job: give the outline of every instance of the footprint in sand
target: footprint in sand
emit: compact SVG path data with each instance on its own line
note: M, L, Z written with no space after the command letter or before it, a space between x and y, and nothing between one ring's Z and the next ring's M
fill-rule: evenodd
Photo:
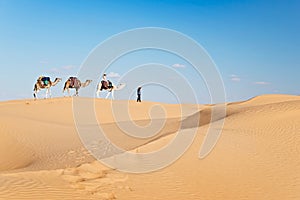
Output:
M96 179L105 177L106 174L108 169L100 164L100 163L96 161L92 163L83 164L78 167L74 168L68 168L64 170L62 174L64 179L72 183L74 183Z
M97 161L90 163L86 163L79 166L75 168L67 168L62 171L62 178L69 183L72 188L93 196L99 197L99 199L117 199L113 191L113 190L119 187L122 183L128 179L127 174L124 178L124 174L120 174L120 173L114 170L108 168L103 165ZM121 187L125 190L125 185ZM129 187L128 191L132 190Z

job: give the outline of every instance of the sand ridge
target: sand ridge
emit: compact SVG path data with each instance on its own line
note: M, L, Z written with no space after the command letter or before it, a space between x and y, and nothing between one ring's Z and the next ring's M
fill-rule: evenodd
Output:
M127 105L133 121L124 121L120 123L135 123L141 125L147 125L150 121L150 117L156 120L165 120L164 126L158 134L150 138L140 140L131 138L118 129L117 125L114 121L110 100L96 99L95 106L97 119L109 134L110 139L127 150L141 153L150 152L164 146L175 136L178 129L182 129L186 133L197 130L197 135L192 145L178 161L168 167L153 173L143 174L127 174L107 167L95 160L81 142L75 127L72 110L72 98L59 98L43 100L24 100L0 102L0 151L0 199L300 199L300 161L299 157L300 149L300 97L287 95L264 95L246 101L227 104L227 113L221 137L213 151L207 157L202 160L198 158L199 150L209 126L215 124L211 119L211 105L184 105L187 112L182 116L180 105L173 105L145 102L138 104L134 102L118 101L113 103ZM164 112L163 116L158 112L148 113L155 105L163 107Z

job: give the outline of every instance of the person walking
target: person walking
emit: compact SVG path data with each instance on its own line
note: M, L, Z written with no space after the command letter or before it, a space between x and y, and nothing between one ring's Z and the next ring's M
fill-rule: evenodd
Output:
M137 102L141 102L141 88L143 87L138 87L137 92Z

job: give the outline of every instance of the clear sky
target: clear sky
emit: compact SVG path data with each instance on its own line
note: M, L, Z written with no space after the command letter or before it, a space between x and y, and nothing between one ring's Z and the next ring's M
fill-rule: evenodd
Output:
M235 101L250 98L257 95L273 93L300 94L300 36L300 1L296 0L213 0L201 1L191 0L177 1L165 0L155 1L133 0L107 1L85 0L80 1L76 0L65 1L53 0L0 0L0 100L31 98L33 85L39 75L48 75L52 78L62 77L64 82L69 75L76 75L80 66L92 49L109 37L120 32L135 28L148 27L161 27L176 30L194 39L205 48L216 64L222 76L225 85L228 101ZM141 55L136 54L137 61L144 56L143 61L160 62L171 67L176 64L184 66L175 68L189 79L195 82L190 71L191 67L183 61L173 56L148 52ZM127 69L114 67L106 73L111 73L113 81L117 82L118 76L124 73L132 67L129 58L123 60L123 65L127 63ZM154 101L167 101L167 97L152 94L151 86L146 86L143 92L143 99ZM54 96L62 96L62 82L52 90ZM203 94L199 94L199 103L206 103L209 98ZM139 61L133 64L141 64Z

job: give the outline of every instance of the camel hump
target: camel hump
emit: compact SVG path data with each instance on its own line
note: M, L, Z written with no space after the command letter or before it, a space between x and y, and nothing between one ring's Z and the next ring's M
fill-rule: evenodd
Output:
M70 80L74 80L78 78L76 77L69 77Z
M39 82L40 82L45 86L49 84L50 83L51 83L50 78L51 77L41 76L36 80Z
M109 84L108 81L102 80L101 83L101 90L104 89L105 89L105 90L109 88Z
M46 76L42 77L42 79L40 80L45 81L50 81L50 77L44 77Z
M69 77L70 85L69 87L74 88L78 87L79 85L79 81L77 77Z

